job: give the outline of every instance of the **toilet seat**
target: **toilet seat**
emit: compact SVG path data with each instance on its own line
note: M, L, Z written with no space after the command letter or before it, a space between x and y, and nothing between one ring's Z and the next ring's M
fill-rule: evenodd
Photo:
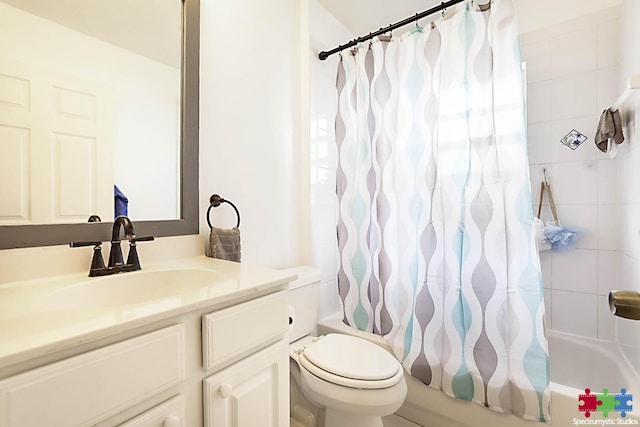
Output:
M299 353L298 363L305 369L317 377L329 382L346 387L362 389L380 389L392 387L400 382L404 376L402 365L389 353L377 345L359 338L340 334L330 334L319 339Z

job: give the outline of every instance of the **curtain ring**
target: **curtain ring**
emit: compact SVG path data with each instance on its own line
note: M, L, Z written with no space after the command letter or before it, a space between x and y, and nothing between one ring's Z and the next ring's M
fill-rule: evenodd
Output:
M419 29L419 22L418 13L416 13L415 25L417 29L418 27Z

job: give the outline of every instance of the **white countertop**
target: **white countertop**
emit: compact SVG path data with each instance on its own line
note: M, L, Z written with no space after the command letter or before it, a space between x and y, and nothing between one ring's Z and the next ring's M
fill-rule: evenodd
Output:
M201 308L245 297L249 299L252 294L281 286L296 278L291 272L277 270L218 260L202 256L155 264L145 265L141 271L89 279L86 273L54 277L46 279L5 284L0 286L0 369L26 360L69 348L73 346L145 325ZM204 277L199 283L182 283L178 286L163 284L157 286L145 285L138 288L127 284L145 275L166 270L186 270L197 273L194 277Z

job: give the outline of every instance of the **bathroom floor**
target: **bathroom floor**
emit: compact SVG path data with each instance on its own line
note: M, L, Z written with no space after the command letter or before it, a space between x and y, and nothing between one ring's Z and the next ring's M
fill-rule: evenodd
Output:
M383 427L422 427L416 424L396 415L391 415L383 418ZM304 427L292 419L289 427Z
M383 427L420 427L419 425L405 419L396 415L391 415L383 418Z

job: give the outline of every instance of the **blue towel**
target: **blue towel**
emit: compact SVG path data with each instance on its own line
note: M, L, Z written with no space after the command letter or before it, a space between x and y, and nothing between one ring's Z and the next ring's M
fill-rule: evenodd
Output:
M114 218L121 215L128 216L128 199L116 185L114 185Z

